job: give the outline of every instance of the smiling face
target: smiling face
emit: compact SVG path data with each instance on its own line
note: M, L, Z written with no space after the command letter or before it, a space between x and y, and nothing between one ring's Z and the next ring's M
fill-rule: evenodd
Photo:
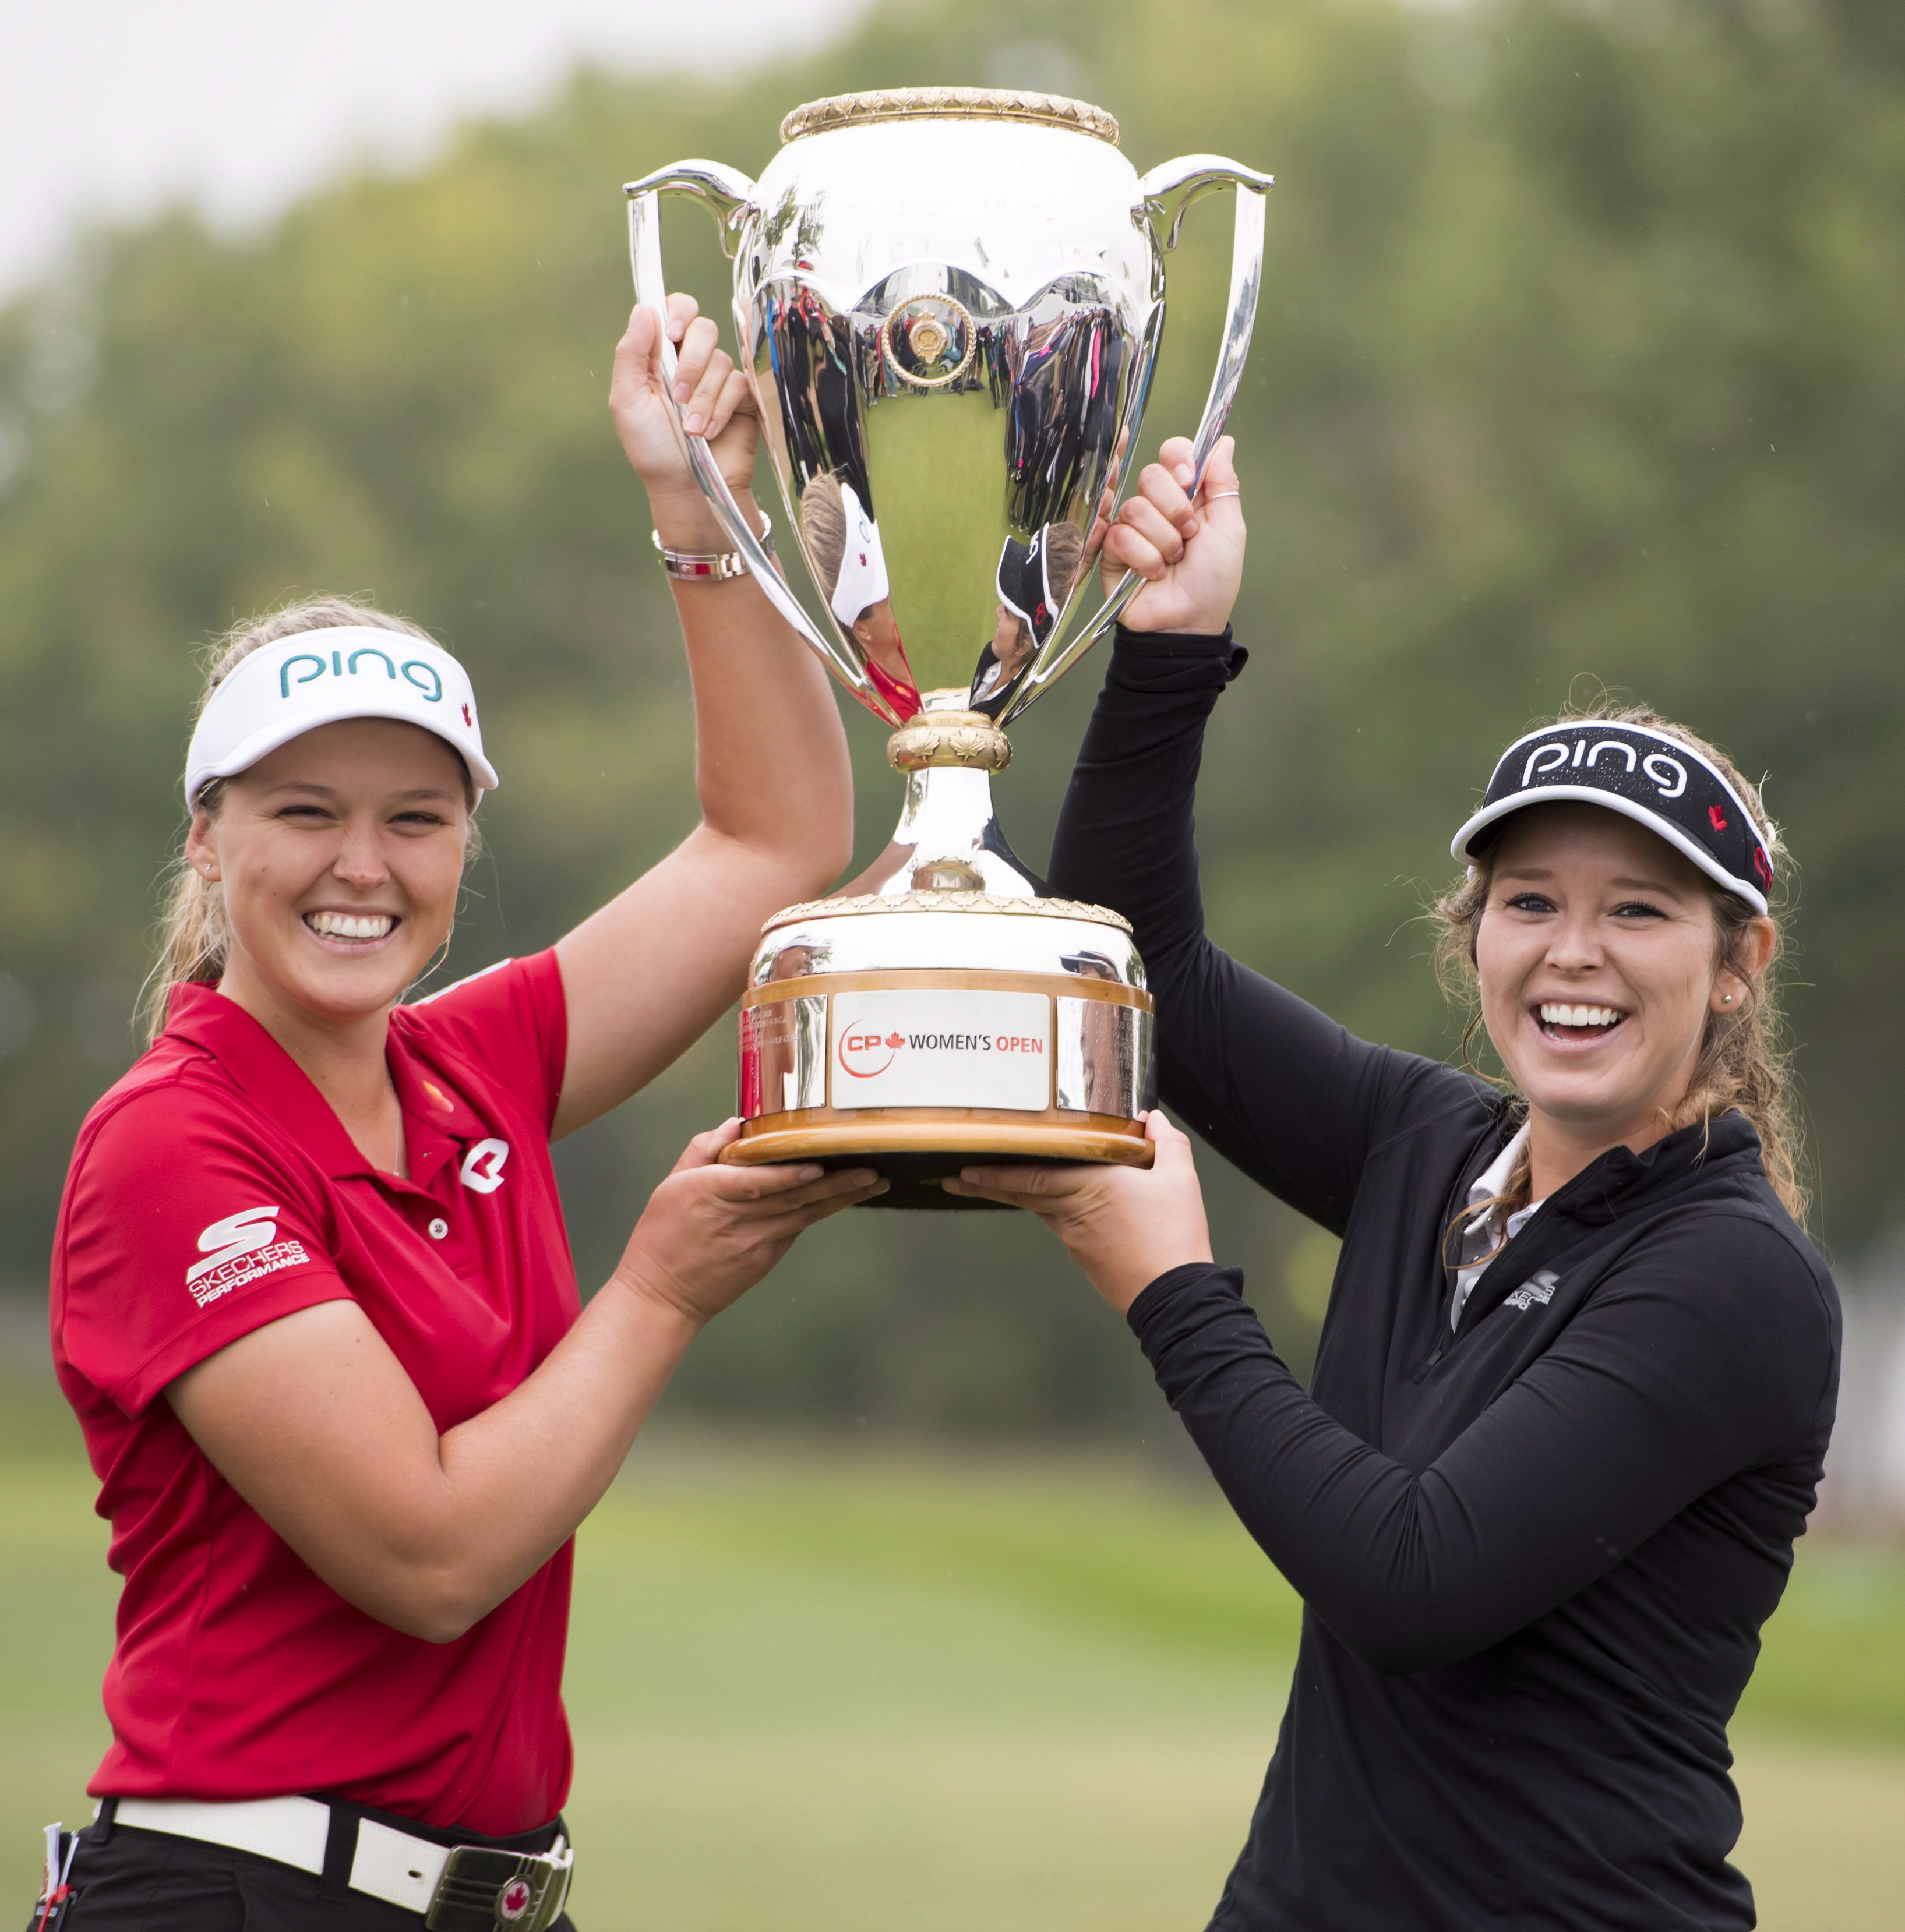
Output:
M1556 1135L1584 1152L1624 1144L1639 1150L1661 1138L1687 1089L1711 1015L1730 1011L1750 994L1747 980L1720 964L1713 896L1701 872L1657 836L1621 814L1585 804L1559 803L1525 809L1507 820L1492 857L1488 898L1474 934L1483 1019L1504 1066L1529 1102L1539 1136ZM1747 937L1752 970L1771 952L1772 922L1761 919Z
M890 598L885 598L863 610L851 628L873 662L891 677L911 682L912 674L906 661Z
M422 974L452 928L469 825L464 766L448 743L419 727L393 719L362 718L329 724L300 736L227 782L216 816L197 812L185 848L190 862L222 886L230 936L222 989L262 1018L278 1015L333 1026L383 1014Z
M997 622L992 648L995 658L1001 668L1001 682L1017 674L1031 657L1034 640L1029 628L1017 614L1002 604L997 608Z

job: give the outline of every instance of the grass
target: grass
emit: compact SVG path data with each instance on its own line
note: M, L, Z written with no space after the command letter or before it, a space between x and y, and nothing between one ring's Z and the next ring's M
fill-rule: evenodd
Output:
M677 1932L927 1932L981 1923L999 1931L1152 1932L1202 1925L1242 1834L1275 1732L1297 1626L1297 1604L1204 1484L1084 1456L933 1456L875 1444L827 1449L693 1444L648 1444L582 1534L567 1689L578 1756L571 1817L582 1852L575 1906L583 1932L663 1924ZM1824 1546L1806 1550L1744 1712L1737 1742L1749 1826L1738 1858L1760 1890L1763 1923L1792 1932L1895 1927L1905 1868L1905 1558ZM104 1741L96 1701L114 1600L88 1474L69 1453L30 1454L20 1432L0 1462L0 1548L15 1585L0 1618L0 1909L30 1892L37 1828L54 1814L85 1815L80 1790Z
M1804 1543L1782 1605L1765 1631L1762 1659L1741 1706L1741 1719L1834 1738L1905 1745L1905 1554L1893 1548Z

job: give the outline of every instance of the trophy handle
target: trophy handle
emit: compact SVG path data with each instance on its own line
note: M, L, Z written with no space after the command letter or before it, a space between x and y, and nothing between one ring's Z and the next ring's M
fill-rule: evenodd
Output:
M740 510L704 436L689 434L681 426L681 406L673 398L677 364L675 346L663 328L659 358L663 380L692 473L753 578L779 614L822 658L831 674L858 698L877 709L877 698L870 680L837 640L813 621ZM663 260L659 202L663 193L684 194L699 201L716 220L724 252L732 257L739 222L751 206L756 183L739 171L713 161L690 159L627 184L630 254L636 302L666 319L667 285Z
M1135 216L1151 224L1166 250L1177 245L1185 214L1194 202L1227 186L1236 188L1232 268L1227 317L1218 357L1193 447L1194 476L1188 492L1194 496L1209 455L1224 432L1241 382L1260 292L1265 223L1265 197L1274 178L1216 155L1187 156L1161 164L1142 177ZM1134 573L1128 572L1092 617L1075 628L1063 626L1032 666L999 718L1001 726L1008 724L1068 670L1110 628L1143 584Z

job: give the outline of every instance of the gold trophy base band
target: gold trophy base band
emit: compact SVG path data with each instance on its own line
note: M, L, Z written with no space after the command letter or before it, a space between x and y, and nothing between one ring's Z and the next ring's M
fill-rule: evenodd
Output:
M816 1160L837 1162L856 1155L971 1155L978 1162L1038 1159L1150 1167L1154 1153L1140 1122L1112 1116L1049 1110L1038 1114L976 1108L921 1108L840 1111L819 1108L761 1116L743 1125L741 1138L722 1151L723 1162L746 1165Z
M933 767L975 769L994 772L1003 771L1011 762L1011 749L1005 734L985 714L962 710L922 711L891 735L885 751L890 766L906 773ZM943 694L927 693L929 700Z
M795 998L854 991L922 988L957 990L1023 991L1116 1004L1148 1012L1154 1010L1153 998L1146 990L1077 976L987 968L880 968L794 976L751 987L741 997L743 1009L777 1003Z

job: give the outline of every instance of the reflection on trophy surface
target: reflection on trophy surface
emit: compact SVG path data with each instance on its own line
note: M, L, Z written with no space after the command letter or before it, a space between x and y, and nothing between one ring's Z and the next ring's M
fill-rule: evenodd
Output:
M1086 538L1074 525L1060 523L1044 526L1025 544L1008 536L1002 551L996 579L999 601L996 632L981 656L972 688L972 707L996 716L1035 653L1049 640L1086 562Z
M764 590L859 701L893 728L888 758L907 778L904 808L888 850L848 896L786 909L767 926L741 1012L741 1138L723 1158L871 1162L894 1183L878 1204L969 1208L930 1184L976 1158L1149 1160L1140 1122L1149 1070L1151 1003L1127 925L1112 910L1053 900L1010 851L993 817L990 778L1010 760L1005 726L1109 628L1134 584L1099 598L1096 532L1125 486L1162 336L1167 252L1191 202L1222 187L1237 189L1230 294L1218 365L1195 445L1198 470L1222 430L1246 357L1260 274L1265 176L1215 156L1187 157L1137 176L1103 110L1050 95L936 88L840 97L798 108L782 124L783 147L757 182L712 161L681 162L628 188L638 300L663 304L658 195L687 194L714 213L735 265L733 319L798 544L825 608L812 616L744 523L702 440L687 439L694 471Z
M897 628L879 531L852 484L823 471L810 478L800 494L799 522L803 549L833 615L862 650L867 672L881 700L901 716L910 716L919 709L919 699Z

